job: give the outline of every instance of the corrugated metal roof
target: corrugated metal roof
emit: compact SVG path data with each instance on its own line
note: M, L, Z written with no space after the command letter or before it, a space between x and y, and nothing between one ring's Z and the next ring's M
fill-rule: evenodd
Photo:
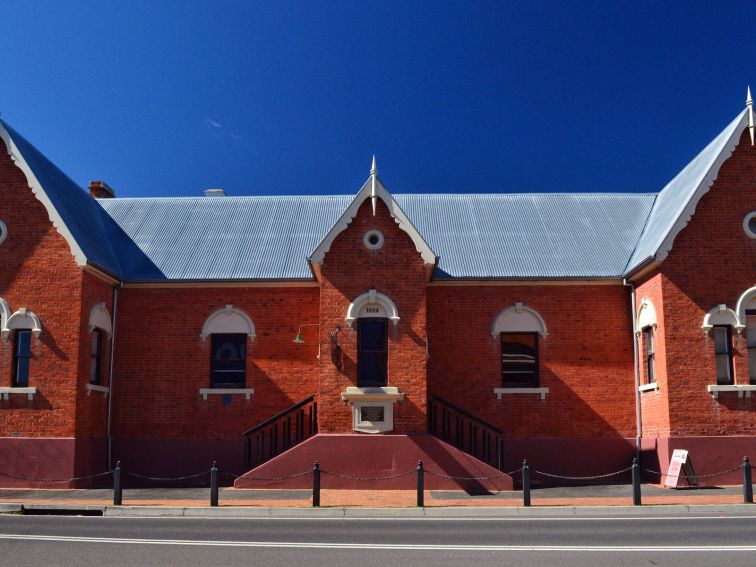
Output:
M177 280L219 280L312 279L307 256L351 201L350 196L335 196L289 197L271 196L267 197L225 197L102 199L97 201L138 250L119 250L127 280L144 281L164 279Z
M746 111L743 111L679 173L667 184L659 194L637 246L627 266L628 273L647 260L657 255L663 243L685 211L691 200L697 200L708 187L703 187L707 182L709 174L718 162L721 166L721 158L733 136L739 136L746 124Z
M440 259L436 278L617 278L658 253L665 240L680 228L678 221L697 200L727 154L728 146L744 126L743 112L658 194L521 194L395 195L395 200ZM87 260L128 281L187 280L265 280L313 278L306 259L353 199L349 196L307 196L159 198L94 200L9 125L1 122Z
M477 278L543 278L618 277L626 264L654 200L654 195L624 194L541 194L537 195L395 195L396 201L440 257L438 277ZM154 280L311 279L307 257L353 199L349 196L310 196L306 197L262 197L105 199L97 200L139 251L119 250L128 281Z
M90 196L21 135L5 122L0 120L24 160L39 182L48 198L88 260L114 275L121 275L118 260L107 234L110 220Z
M642 230L655 196L647 194L478 194L474 195L396 195L395 199L440 258L437 277L470 278L586 278L617 277L621 274Z

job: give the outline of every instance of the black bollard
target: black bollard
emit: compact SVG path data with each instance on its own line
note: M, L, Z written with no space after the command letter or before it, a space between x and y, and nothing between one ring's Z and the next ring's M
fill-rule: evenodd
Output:
M528 465L526 460L523 460L522 472L523 494L523 506L527 507L531 507L531 497L530 474L530 468Z
M635 459L634 457L632 465L632 479L633 501L633 505L641 505L641 495L640 472L640 468L636 457Z
M113 479L113 504L118 506L122 505L122 495L121 472L120 461L118 461L112 473Z
M742 465L743 473L743 489L744 503L753 503L753 498L752 475L751 467L748 456L744 456Z
M312 497L313 501L313 507L320 507L320 466L318 461L315 461L313 469L313 493Z
M419 460L417 468L417 507L424 507L424 471L423 464L422 460Z
M218 469L215 461L214 461L210 470L210 507L217 507L218 505L219 488L218 487Z

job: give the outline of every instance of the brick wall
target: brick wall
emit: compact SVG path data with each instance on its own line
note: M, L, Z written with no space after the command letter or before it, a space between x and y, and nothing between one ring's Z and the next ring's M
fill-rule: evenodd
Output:
M314 287L280 288L209 287L185 289L159 289L125 288L119 291L115 352L116 358L112 388L114 438L238 438L245 430L317 392L317 330L311 327L303 328L304 344L291 343L300 324L318 321L318 289ZM210 386L211 338L202 339L199 334L208 315L228 304L246 312L255 324L256 336L247 351L246 386L256 390L248 402L243 395L223 396L213 395L203 401L198 390Z
M28 402L25 395L13 395L9 401L0 402L0 437L72 437L75 433L75 418L77 394L76 374L78 369L82 278L83 272L76 264L68 244L53 226L44 207L34 196L23 173L17 168L1 145L0 158L0 217L8 226L8 237L0 246L0 294L10 305L13 312L24 306L40 318L43 330L39 338L32 338L32 355L29 385L38 388L33 402ZM11 386L12 341L0 341L0 386Z
M633 437L635 433L635 407L632 340L632 326L628 288L618 285L519 285L489 286L433 285L428 290L429 365L429 389L503 429L507 438L550 437ZM550 388L545 400L534 394L506 394L498 402L492 390L501 384L500 340L490 334L494 320L502 310L517 302L536 310L544 319L548 332L546 340L539 338L540 386Z
M658 391L649 391L641 393L642 437L652 438L667 437L670 431L668 373L667 368L667 347L665 319L667 315L667 307L664 302L663 285L664 276L658 270L646 275L636 288L636 314L644 299L648 299L654 307L658 327L654 330L655 348L655 368L656 380L659 386ZM637 339L639 359L640 383L644 384L648 383L647 371L645 361L645 341L642 333Z
M346 326L344 321L349 305L356 297L372 288L390 297L396 305L401 319L397 326L389 324L388 384L405 393L405 399L394 406L394 433L421 433L426 431L426 278L422 259L410 237L398 227L383 202L379 200L376 217L372 215L371 202L365 201L347 229L336 237L323 263L320 297L321 342L329 344L329 334L338 324L343 329L338 338L342 348L339 358L341 369L335 367L329 349L320 360L319 424L322 432L352 432L351 406L339 398L346 387L357 385L357 331ZM377 250L369 250L363 244L363 236L370 228L378 228L384 235L384 246Z
M105 437L106 433L108 398L100 392L94 392L88 393L86 387L90 380L90 359L91 337L89 322L92 308L100 302L104 303L112 319L113 309L112 303L113 286L100 278L86 272L83 275L81 294L81 309L79 325L79 331L81 338L81 347L79 351L76 396L77 403L76 432L76 437L99 438ZM103 339L101 385L109 386L110 339L104 332Z
M734 309L738 297L756 281L756 240L750 239L743 230L742 223L746 214L756 209L756 152L746 130L731 158L722 165L717 179L707 194L702 197L690 222L678 235L668 257L661 266L665 317L665 330L671 435L752 435L756 433L756 397L739 399L735 393L722 393L716 401L706 390L707 385L716 383L715 361L713 340L702 332L701 327L705 313L720 303ZM735 336L733 342L735 383L748 383L747 352L745 338Z

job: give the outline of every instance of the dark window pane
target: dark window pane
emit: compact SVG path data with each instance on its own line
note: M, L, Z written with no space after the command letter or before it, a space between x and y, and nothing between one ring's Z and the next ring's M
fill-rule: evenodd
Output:
M17 331L16 336L16 356L30 357L31 331Z
M12 386L17 387L27 387L29 383L31 347L31 331L20 330L15 332L14 345L13 375Z
M538 386L538 362L537 333L501 333L502 381L503 386Z
M215 387L244 387L246 376L246 335L242 334L212 334L211 385Z
M733 384L732 361L732 344L730 326L715 326L713 330L716 362L716 375L718 384Z
M379 319L359 318L358 323L358 387L377 387L387 385L387 319L383 318Z
M746 333L747 351L748 349L749 380L751 384L756 384L756 313L752 313L749 309L746 313L747 328Z
M102 354L102 333L98 330L94 330L91 337L90 356L90 384L101 385Z
M651 383L655 382L655 341L653 328L649 327L643 330L646 364L646 379L647 383Z

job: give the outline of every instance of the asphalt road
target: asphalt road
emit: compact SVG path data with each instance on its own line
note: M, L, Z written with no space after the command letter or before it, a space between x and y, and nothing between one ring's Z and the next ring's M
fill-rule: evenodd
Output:
M579 518L505 518L325 519L135 518L27 516L0 515L0 565L205 565L336 566L384 567L388 565L431 566L473 563L477 566L547 565L551 567L648 565L679 566L756 566L756 516L715 516Z

